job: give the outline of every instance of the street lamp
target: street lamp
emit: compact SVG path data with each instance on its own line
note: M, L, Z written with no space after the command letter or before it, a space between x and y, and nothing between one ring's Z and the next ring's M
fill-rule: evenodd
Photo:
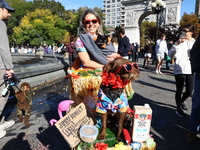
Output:
M158 15L156 17L156 37L155 42L158 38L158 20L160 12L163 12L164 8L165 10L166 5L164 1L160 0L154 0L156 1L151 4L152 10L154 13L154 14ZM156 42L155 43L156 45Z

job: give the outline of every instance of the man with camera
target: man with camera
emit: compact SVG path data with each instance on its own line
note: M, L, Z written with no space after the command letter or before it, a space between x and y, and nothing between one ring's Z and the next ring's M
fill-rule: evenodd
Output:
M14 9L10 7L6 1L2 0L0 0L0 56L0 89L1 93L2 93L5 88L4 75L6 74L8 78L12 78L12 74L14 73L13 69L13 65L10 52L9 43L7 33L7 28L5 23L3 22L7 20L11 17L11 15L10 13L15 11ZM6 129L14 125L15 122L13 120L9 121L5 121L5 116L4 118L3 111L5 106L8 100L9 92L9 90L5 96L4 94L0 94L0 138L3 138L6 134Z

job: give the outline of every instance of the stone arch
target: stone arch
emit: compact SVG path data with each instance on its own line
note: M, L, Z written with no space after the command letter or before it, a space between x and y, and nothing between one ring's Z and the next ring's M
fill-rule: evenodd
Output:
M138 21L138 23L139 27L140 27L143 20L148 16L154 13L151 11L146 11L148 12L144 12L140 17Z
M141 23L145 17L150 16L148 15L153 14L151 6L152 1L156 1L154 0L123 0L122 3L123 6L124 4L125 11L125 15L124 26L126 35L129 37L131 43L133 42L135 43L136 42L140 43L140 31L139 33ZM165 9L160 15L163 21L163 24L166 26L170 24L171 25L175 25L179 24L180 18L180 14L181 4L182 0L162 0L166 3L166 7Z

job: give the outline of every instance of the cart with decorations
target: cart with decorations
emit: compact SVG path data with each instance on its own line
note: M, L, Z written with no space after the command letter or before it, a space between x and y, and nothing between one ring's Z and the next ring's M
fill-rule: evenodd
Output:
M68 70L68 72L71 76L70 81L71 79L71 84L70 99L75 102L72 104L72 108L67 115L62 118L55 124L68 143L70 147L74 150L129 150L133 149L148 150L155 150L156 145L152 137L148 137L142 141L133 141L131 137L133 130L133 120L134 116L129 112L127 112L127 116L125 122L130 125L127 129L123 129L123 133L124 137L122 142L118 142L115 137L115 129L111 127L106 129L106 140L98 140L97 137L98 135L96 131L91 129L94 127L98 129L98 134L101 129L101 121L100 116L96 113L95 108L98 98L98 94L102 80L101 76L103 71L99 69L80 68L76 70ZM128 99L131 99L134 93L131 84L126 85L125 90ZM81 128L86 125L92 125L86 129L84 133L81 133ZM73 120L71 124L69 121L70 119ZM75 115L75 118L70 118ZM63 124L66 124L65 129Z

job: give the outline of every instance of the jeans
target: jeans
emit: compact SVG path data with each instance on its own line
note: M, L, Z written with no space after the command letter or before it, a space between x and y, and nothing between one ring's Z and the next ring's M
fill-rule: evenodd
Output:
M5 87L3 76L5 74L6 70L4 69L0 69L0 86L1 84L0 89L0 125L4 123L4 119L5 117L3 113L4 108L8 100L9 92L8 93L4 98L1 93Z
M192 94L194 86L194 75L192 74L181 74L179 75L175 75L176 87L175 102L176 100L177 109L180 108L181 103L182 103ZM185 83L185 92L182 94L184 86Z
M195 74L195 81L194 92L192 98L192 110L190 118L190 131L197 134L197 128L200 124L200 68L198 68L197 72Z
M170 69L170 60L166 60L166 69Z

